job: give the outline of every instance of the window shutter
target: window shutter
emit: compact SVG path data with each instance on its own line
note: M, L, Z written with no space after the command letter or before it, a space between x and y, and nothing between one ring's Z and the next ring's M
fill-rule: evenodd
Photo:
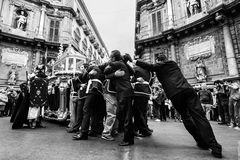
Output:
M49 41L52 41L53 40L54 28L54 22L55 21L51 20L50 25L49 37Z
M59 23L60 25L59 21L55 21L55 28L54 41L57 42L58 42L59 38Z
M55 20L51 20L50 25L49 37L49 41L53 41L58 42L59 40L59 30L60 22Z
M153 34L154 36L157 32L157 28L156 19L156 14L154 12L152 15L152 24Z
M158 28L158 32L159 34L162 30L161 17L161 11L160 11L158 12L157 13L157 18Z

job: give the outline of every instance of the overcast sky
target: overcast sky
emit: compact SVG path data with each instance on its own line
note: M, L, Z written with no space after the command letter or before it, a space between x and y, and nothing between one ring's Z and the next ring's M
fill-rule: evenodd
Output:
M121 53L130 53L132 56L134 52L134 41L135 19L135 6L136 0L84 0L85 3L102 38L109 52L109 54L112 50L116 49L120 50Z

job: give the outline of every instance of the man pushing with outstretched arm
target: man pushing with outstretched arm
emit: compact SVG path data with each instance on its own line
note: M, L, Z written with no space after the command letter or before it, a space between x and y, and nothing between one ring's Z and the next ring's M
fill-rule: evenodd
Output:
M188 131L193 137L197 143L198 147L206 150L210 149L213 156L218 158L222 158L222 147L217 141L215 137L212 129L209 122L206 117L201 105L199 98L197 94L190 84L186 80L176 62L167 59L166 55L160 54L156 59L156 64L149 64L138 60L134 60L133 63L147 70L156 72L157 77L163 88L167 96L172 102L177 111L181 114L183 122L185 127Z

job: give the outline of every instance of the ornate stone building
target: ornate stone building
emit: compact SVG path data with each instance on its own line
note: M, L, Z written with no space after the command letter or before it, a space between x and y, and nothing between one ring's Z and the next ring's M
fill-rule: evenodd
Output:
M136 39L135 41L136 55L146 61L155 63L156 54L166 54L170 60L171 59L178 63L188 81L193 84L200 82L212 82L218 79L225 79L239 76L240 66L240 15L238 11L240 7L240 0L137 0L136 7Z
M74 54L82 55L83 61L86 62L94 59L97 63L101 63L108 58L108 53L105 45L91 17L83 0L0 0L0 71L0 85L5 85L9 83L18 84L26 80L26 72L31 73L36 65L41 63L50 64L51 60L56 60L58 53L66 50L66 48L71 48Z

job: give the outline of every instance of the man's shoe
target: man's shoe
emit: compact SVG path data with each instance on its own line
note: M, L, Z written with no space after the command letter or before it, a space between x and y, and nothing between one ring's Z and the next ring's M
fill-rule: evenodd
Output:
M207 150L209 149L209 146L206 145L201 143L197 143L197 145L200 149Z
M236 126L236 124L232 123L228 126L231 128L235 128Z
M75 130L71 128L68 128L66 129L68 133L75 133L79 131L80 130Z
M88 134L88 136L93 137L97 137L98 134L94 132L90 131Z
M81 133L73 136L73 140L88 140L88 135L86 134Z
M102 135L101 138L108 141L114 141L115 140L112 136L108 135Z
M220 144L216 143L214 144L210 147L212 155L217 158L222 158L222 146Z
M148 128L148 131L152 133L153 133L153 129Z
M123 141L118 145L121 146L129 146L134 144L134 142L127 142Z
M219 122L218 125L225 125L227 123L223 122Z
M111 134L113 137L117 136L119 134L117 130L113 130Z
M140 132L140 134L139 132L137 136L140 137L148 137L152 135L152 133L150 132L143 132L145 133Z
M234 129L240 131L240 127L236 126L235 128L234 126Z

